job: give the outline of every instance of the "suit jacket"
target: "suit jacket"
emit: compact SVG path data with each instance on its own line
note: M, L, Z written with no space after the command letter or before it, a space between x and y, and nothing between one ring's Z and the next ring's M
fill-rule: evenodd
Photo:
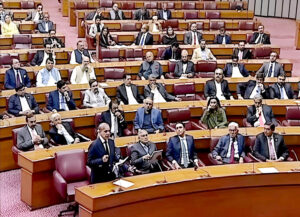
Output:
M148 154L151 155L153 152L157 150L155 143L149 142L148 150L149 148L148 153L145 150L140 143L141 142L138 142L131 147L131 160L133 165L137 167L136 168L144 172L150 172L151 168L151 165L148 160L143 160L142 157Z
M167 145L166 156L168 160L168 161L172 162L174 159L180 166L181 162L181 155L182 151L181 148L181 144L179 136L178 137L177 135L170 138ZM189 157L189 161L192 162L196 159L197 159L197 154L195 151L195 145L193 136L187 135L185 135L187 144L188 153Z
M263 73L265 77L267 77L270 64L270 62L265 62L257 72L258 73ZM274 74L273 77L277 77L280 73L284 73L283 67L282 64L281 64L277 62L275 62Z
M292 99L296 98L296 95L295 97L294 92L291 86L292 85L288 83L284 83L284 86L283 86L285 90L286 94L288 98L288 99ZM274 98L281 99L281 96L279 87L277 83L273 84L271 86L272 90L273 88Z
M35 54L33 59L32 60L30 64L33 66L40 66L43 61L44 57L44 50L38 50L36 54Z
M242 59L252 59L252 54L251 50L245 48L243 51L243 55ZM238 56L239 50L238 48L234 48L233 55L234 56Z
M85 18L87 20L93 20L95 16L96 12L97 11L93 11L89 13L88 13ZM107 18L104 18L101 14L100 18L101 16L101 20L102 20Z
M253 153L255 157L263 161L266 161L266 159L270 159L269 153L268 140L264 133L261 133L257 135L253 149ZM273 133L274 143L275 151L278 159L281 157L285 158L283 159L285 160L288 158L289 154L289 152L284 140L283 136L276 133Z
M56 90L49 93L49 97L47 107L48 110L52 111L54 109L58 111L62 111L64 110L60 109L59 95L58 90ZM68 94L70 98L70 100L66 102L68 106L69 110L74 110L76 109L76 105L74 101L72 96L72 92L70 91L69 90Z
M217 91L216 90L215 80L213 79L208 81L207 80L205 87L204 94L206 98L213 96L216 96ZM223 94L226 99L230 99L231 93L229 89L228 82L227 80L222 80L221 85L221 89Z
M185 45L190 44L191 46L192 42L192 33L193 32L189 31L185 33L184 38L184 44L187 44ZM199 45L202 38L202 33L201 33L197 31L198 44L199 42Z
M54 29L54 25L52 21L48 21L48 31L46 31L45 24L46 26L46 22L43 21L39 23L38 24L37 28L40 33L48 33L52 30Z
M215 37L214 42L216 44L222 44L223 42L223 36L222 36L219 34ZM231 44L232 42L231 41L231 37L229 35L225 34L225 43L227 44Z
M227 63L224 68L223 71L225 77L232 77L233 68L232 63ZM244 77L248 77L249 75L249 73L245 67L244 64L240 63L238 63L238 67L240 72Z
M56 126L52 126L50 130L49 129L49 134L50 136L56 144L65 145L67 145L67 142L65 138L62 134L58 134L58 128L57 130ZM78 133L75 133L71 126L69 122L62 122L62 124L68 133L73 139L78 138L79 138L77 134Z
M51 44L51 47L54 48L64 48L65 46L65 44L61 41L62 40L56 37L51 38L53 37L49 37L45 39L44 43L47 44Z
M230 158L227 158L227 155L230 144L230 136L229 134L220 138L217 144L212 152L212 156L215 158L217 155L221 156L223 162L226 163L230 163ZM243 136L240 134L238 134L236 138L237 143L238 147L238 151L239 157L245 157L245 141L244 136Z
M144 45L153 45L153 36L152 34L148 32L144 42ZM142 37L142 32L139 32L138 35L135 40L135 45L139 45Z
M181 77L181 76L183 73L183 63L182 61L178 61L176 64L174 72L174 75L177 77ZM186 72L184 73L188 74L190 73L194 76L195 73L194 68L194 63L192 61L188 61L187 64Z
M134 20L141 20L142 12L141 14L141 9L140 9L134 12ZM147 10L145 15L144 16L143 20L149 20L150 19L150 15L148 10Z
M28 129L27 125L26 125L20 129L17 134L17 146L19 150L26 151L33 150L34 148L34 144L33 144L31 135ZM48 140L40 124L36 124L35 128L36 132L43 140L42 145L45 147L43 148L47 148L49 147L48 142Z
M124 136L123 130L127 128L127 122L125 120L124 112L122 111L120 111L124 119L121 123L121 121L118 117L117 119L118 127L118 134L117 134L119 137ZM111 114L110 110L108 110L106 111L101 113L100 122L100 123L104 122L108 124L110 126L110 130L112 125L111 118Z
M159 10L158 13L158 19L164 19L163 16L163 10ZM166 11L167 13L167 20L172 19L171 11L167 9Z
M263 36L262 43L265 44L271 44L270 40L270 36L264 33ZM255 44L255 42L257 38L259 35L259 33L258 32L254 32L250 40L250 44Z
M173 48L169 47L165 49L161 57L161 59L166 60L172 59L172 49ZM181 58L181 49L179 48L174 54L174 56L176 60L180 60Z
M159 92L166 101L173 101L175 100L175 96L172 95L167 92L163 84L159 83L155 83L157 84L157 88ZM146 85L144 88L144 94L145 98L149 97L153 98L154 96L154 95L151 91L150 85Z
M274 115L272 111L272 107L271 107L267 105L262 105L262 111L266 122L271 122L276 125L277 125L277 122ZM247 122L248 122L253 126L256 121L260 118L256 117L256 109L255 105L251 105L253 106L249 106L247 110Z
M256 81L252 80L250 80L246 83L241 83L237 85L237 94L241 94L242 95L244 99L249 99L256 85ZM265 85L264 86L265 91L261 93L262 97L265 99L272 99L274 98L274 94L272 88L269 87Z
M102 158L103 156L108 154L104 147L104 144L102 143L100 138L97 138L89 147L88 152L87 163L88 165L91 169L91 184L102 182L106 182L115 179L115 175L112 171L114 163L118 162L119 160L118 155L116 155L116 150L114 141L110 139L108 139L109 153L109 157L108 162L103 162Z
M163 131L164 129L163 121L161 111L158 109L152 108L151 113L151 121L153 128L153 129ZM133 122L134 123L134 127L136 130L141 129L142 129L143 125L144 119L145 110L144 107L142 107L137 110L135 118Z
M5 72L5 79L4 83L5 89L15 89L16 87L16 78L15 73L12 67ZM21 82L24 86L29 87L31 86L30 78L29 78L26 70L20 68L18 69L21 76Z
M117 87L117 94L116 96L118 100L123 102L126 105L128 105L129 102L128 99L125 84L123 84ZM132 93L134 97L138 103L142 103L144 97L140 94L137 86L133 84L130 85L132 92Z
M209 48L205 48L205 51L207 59L203 59L201 53L201 49L199 48L195 48L197 49L194 49L192 57L193 62L194 60L198 61L205 60L215 61L217 60L215 56L214 56Z
M8 106L8 111L9 113L14 115L15 116L20 116L19 113L22 109L20 98L17 94L15 94L9 97ZM36 115L37 114L39 113L39 107L35 99L32 94L26 93L25 92L25 97L31 110L34 110Z

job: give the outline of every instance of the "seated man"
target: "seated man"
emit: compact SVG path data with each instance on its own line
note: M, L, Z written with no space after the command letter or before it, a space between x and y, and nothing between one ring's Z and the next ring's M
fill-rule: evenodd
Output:
M206 42L203 38L200 42L200 47L194 49L192 57L192 61L196 62L199 61L203 60L210 61L216 61L216 59L214 55L212 53L210 49L206 47Z
M48 141L48 140L43 129L41 125L36 123L36 118L32 113L27 115L26 116L26 125L18 131L17 136L17 148L23 151L28 151L46 148L49 148Z
M83 55L82 58L82 63L80 66L76 66L73 70L72 73L70 80L71 84L86 84L88 83L90 79L96 79L95 73L93 67L89 64L90 62L89 57Z
M83 55L89 57L90 61L93 62L95 61L91 58L91 57L88 50L86 49L84 49L84 42L80 40L80 41L77 42L77 49L73 50L71 54L70 64L82 64L82 59Z
M74 110L76 109L76 105L73 99L72 94L72 93L67 86L65 81L61 80L57 82L57 90L53 91L49 93L49 97L47 107L47 109L53 112L54 111L65 111Z
M49 37L45 39L45 42L43 43L47 44L51 44L51 48L64 48L65 46L65 45L62 41L62 40L57 37L56 36L56 31L53 29L49 31Z
M219 139L218 143L213 150L211 154L213 158L222 163L228 164L238 163L242 163L244 162L245 152L245 140L243 135L239 134L238 124L234 122L230 122L228 126L229 134L223 136Z
M167 8L167 3L162 3L162 10L159 10L158 13L158 19L160 19L167 20L172 19L172 15L170 10L168 9Z
M246 59L252 59L252 53L250 49L245 48L245 41L240 41L238 47L239 48L234 48L233 52L233 56L237 56L239 60Z
M54 60L50 58L49 57L46 61L46 67L40 70L37 75L36 82L37 80L36 86L38 87L51 86L55 86L58 81L61 80L61 76L60 73L57 68L54 68Z
M87 89L84 93L83 106L87 108L93 108L107 106L111 100L110 99L106 94L104 90L105 89L100 88L96 79L90 79L89 82L90 89Z
M257 158L262 161L271 162L278 161L276 162L287 160L287 159L289 155L289 151L284 141L284 139L282 135L275 133L274 134L275 129L275 125L271 122L267 122L264 126L264 132L257 135L256 137L255 144L253 148L253 155Z
M18 59L12 59L12 67L5 72L5 78L4 85L5 89L15 89L15 88L20 86L21 85L25 85L23 86L30 87L31 85L30 78L29 78L26 70L21 68L20 67L20 63Z
M109 16L110 20L124 20L126 19L123 11L121 10L119 10L118 5L117 3L114 3L112 9L109 13Z
M214 43L217 44L231 44L231 36L227 34L226 35L226 31L224 27L221 27L219 30L219 34L217 34L214 40Z
M25 86L21 85L15 88L16 94L10 96L8 102L8 113L9 113L15 116L19 116L31 114L37 114L41 111L39 111L39 107L34 97L30 94L25 92Z
M157 160L155 163L151 164L149 161L151 158L152 153L157 150L155 143L150 142L148 136L148 132L145 130L139 130L138 135L139 142L138 142L131 147L131 161L134 166L143 173L158 172L159 168Z
M144 94L145 98L149 97L152 98L154 103L164 102L171 101L181 101L181 99L174 96L168 93L165 88L163 84L159 83L156 83L156 78L154 75L150 75L149 78L149 84L144 87Z
M218 67L215 71L214 78L211 80L207 81L205 86L204 93L205 97L208 98L212 96L214 96L218 97L219 100L224 100L229 99L234 100L234 99L229 89L228 82L227 80L224 80L223 70L219 68Z
M53 60L55 65L55 61L56 57L54 52L51 47L51 44L47 43L44 44L45 49L43 50L38 50L36 54L34 56L30 64L33 66L45 66L46 64L46 60L49 58Z
M194 166L198 167L198 161L197 154L195 151L195 145L193 136L187 135L185 132L185 128L183 124L181 123L177 123L176 126L176 133L177 135L170 137L167 146L166 156L169 162L171 162L175 169L178 169L190 167L194 167Z
M265 26L262 25L258 26L258 32L254 32L253 35L250 40L250 44L271 44L270 40L270 36L268 34L264 33L264 27Z
M109 110L106 111L101 114L100 122L104 122L108 124L110 127L111 133L111 137L114 138L124 136L124 129L127 129L127 124L125 120L124 112L123 111L119 109L119 101L115 99L109 102Z
M230 63L226 63L225 68L223 69L225 77L233 77L233 78L248 77L249 75L249 73L245 67L243 63L239 63L239 60L237 56L232 56L232 62Z
M142 8L137 10L136 12L135 10L134 16L134 20L149 20L150 18L150 14L146 7L142 7Z
M194 64L193 62L188 60L188 51L186 50L182 50L181 55L181 61L178 61L176 64L174 72L175 77L184 78L193 78L195 74L194 68Z
M158 133L163 131L164 129L163 121L161 111L158 109L152 108L153 106L153 102L151 98L145 98L144 101L143 107L142 107L137 110L135 118L133 122L134 124L134 129L136 130L143 129L147 131L149 133Z
M272 107L265 105L262 104L262 99L261 95L255 95L254 98L254 105L248 107L247 112L247 122L249 122L252 126L257 127L262 127L268 122L272 122L273 124L277 125L277 122L274 115L272 111Z
M103 22L102 24L101 22L101 18L102 17L98 16L95 18L95 22L90 26L89 35L91 37L95 39L96 41L96 35L101 33L102 29L104 26Z
M127 74L124 74L123 79L124 83L117 87L117 94L116 96L118 100L122 103L126 105L137 104L142 103L144 98L139 92L138 87L134 84L131 83L131 75Z
M174 43L169 47L165 49L161 57L161 59L166 60L180 60L181 58L181 48L180 48L178 43L174 42L176 43Z
M132 45L138 45L142 46L147 45L153 45L153 36L149 31L149 25L147 24L143 24L141 28L141 30L138 34L135 40L135 43Z
M270 60L269 62L265 62L257 72L258 73L263 73L265 77L277 77L280 73L284 73L283 67L282 64L281 64L276 61L277 57L277 53L276 52L272 52L270 55Z
M25 21L33 21L34 23L38 23L42 21L44 16L43 11L43 5L41 4L37 4L36 8L37 8L36 10L32 10L28 12L27 17L26 16Z
M141 64L140 69L138 75L142 80L147 80L152 73L156 78L160 79L158 78L164 79L164 77L161 64L159 62L154 60L154 56L152 52L150 51L149 50L146 54L146 61L145 61Z
M286 77L285 73L280 73L277 78L277 83L272 84L271 87L273 90L275 100L276 99L295 99L296 97L294 94L294 92L291 86L291 84L284 82L286 81Z
M198 30L197 32L197 24L194 22L190 24L190 31L187 31L184 36L184 44L187 45L199 45L202 39L202 32L201 34Z
M49 33L53 28L54 30L54 25L52 21L49 20L49 14L47 13L45 13L42 21L38 23L37 28L37 29L39 32L40 33Z

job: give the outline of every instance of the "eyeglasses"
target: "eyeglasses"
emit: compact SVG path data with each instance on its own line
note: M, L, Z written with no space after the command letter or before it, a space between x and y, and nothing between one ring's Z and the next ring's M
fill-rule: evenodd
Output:
M147 105L153 105L153 103L144 103Z

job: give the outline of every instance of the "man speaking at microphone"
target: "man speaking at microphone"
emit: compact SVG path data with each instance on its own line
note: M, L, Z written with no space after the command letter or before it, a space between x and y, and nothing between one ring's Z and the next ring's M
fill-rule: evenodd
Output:
M93 67L90 66L90 64L89 57L83 55L82 60L82 65L78 66L77 66L74 68L70 79L72 85L73 84L88 84L91 78L92 79L96 79L95 73Z

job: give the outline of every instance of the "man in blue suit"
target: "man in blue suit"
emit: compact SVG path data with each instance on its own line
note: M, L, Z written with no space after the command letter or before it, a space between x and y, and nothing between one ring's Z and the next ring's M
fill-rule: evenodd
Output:
M158 109L152 108L153 106L153 101L151 98L147 97L144 101L143 107L139 108L136 113L136 115L134 121L134 129L136 130L143 129L147 131L149 133L158 133L163 131L164 129L162 115L160 110Z
M76 109L76 105L73 99L72 94L72 93L67 86L65 82L66 81L61 80L57 82L57 90L53 91L49 93L49 97L47 107L48 110L53 111L53 110L60 111L65 111L74 110Z
M27 87L31 87L31 83L26 70L20 68L20 65L19 60L15 59L13 59L12 62L12 68L8 69L5 74L5 79L4 83L5 89L15 89L15 88L20 86L21 84Z
M8 113L9 113L15 116L19 116L31 114L38 114L39 112L39 107L34 97L30 94L25 92L25 86L23 85L18 86L20 87L15 88L16 94L10 96L8 103Z
M232 56L232 63L226 63L225 68L224 66L223 72L225 77L248 77L249 75L249 73L245 67L244 64L238 62L238 57L236 56Z
M167 147L166 156L169 162L171 162L173 166L177 169L198 166L198 161L197 154L195 151L195 145L193 136L187 135L185 133L185 128L183 124L181 123L177 123L176 126L176 133L177 135L170 138L168 142Z
M219 33L215 38L214 43L217 44L231 44L231 39L230 35L227 35L225 31L225 29L226 28L222 27L219 29Z
M231 122L228 126L229 132L230 133L220 138L217 144L212 152L212 156L218 161L228 164L237 163L242 163L244 162L245 152L245 141L244 137L240 134L237 132L239 132L238 127L239 127L237 123L233 122Z

